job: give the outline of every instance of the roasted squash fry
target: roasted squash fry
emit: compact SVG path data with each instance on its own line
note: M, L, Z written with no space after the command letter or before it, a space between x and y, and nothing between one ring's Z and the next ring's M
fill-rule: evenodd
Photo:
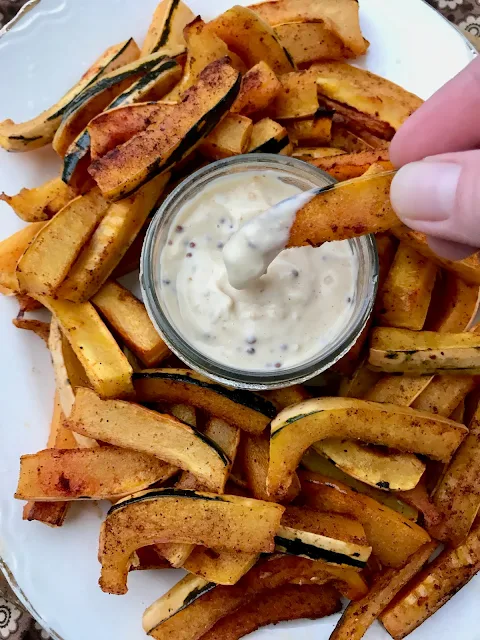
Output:
M335 148L331 147L298 147L292 152L292 156L307 161L318 158L329 157L341 155L346 153L340 149Z
M295 119L311 117L315 115L319 108L316 85L314 77L307 72L300 71L280 75L279 78L281 85L281 89L269 108L268 113L271 118L275 120Z
M197 82L201 72L211 63L228 55L229 53L227 45L218 36L207 29L205 24L201 17L197 16L183 28L183 36L187 43L187 59L185 65L184 75L180 81L165 98L166 101L178 102L181 98L182 93Z
M352 567L359 570L365 567L371 552L371 548L368 543L362 525L356 520L342 515L322 513L303 507L288 506L282 516L281 522L275 537L276 550L281 552L314 560L322 560L329 564Z
M220 159L244 153L247 151L250 141L253 125L252 121L245 116L229 114L215 128L205 139L202 143L199 148L200 153L210 159Z
M81 364L92 387L103 397L121 397L133 395L133 391L131 378L133 371L128 361L111 334L91 304L87 303L76 304L71 302L56 300L43 296L37 298L51 311L58 322L63 333Z
M360 601L352 602L348 605L329 640L361 640L367 630L389 604L395 596L423 567L437 546L433 541L421 547L417 552L410 557L404 567L396 569L386 569L376 577L366 597Z
M155 176L164 172L185 158L220 121L232 105L240 90L240 74L228 64L228 59L222 59L209 64L200 75L198 82L187 90L182 97L182 101L163 119L161 128L154 122L147 129L92 163L89 168L89 172L98 184L103 194L110 199L117 200L125 197Z
M320 109L313 118L304 118L299 120L287 121L285 124L289 136L293 142L298 145L325 146L330 144L331 138L332 112L325 111Z
M480 285L480 253L478 252L466 258L456 261L452 261L437 255L428 245L427 239L425 234L410 229L404 225L397 225L392 228L392 233L401 241L409 245L419 253L423 255L442 267L458 275L465 281L474 285Z
M413 489L418 483L425 470L425 465L414 454L396 452L365 445L358 442L332 438L313 444L314 450L332 460L334 464L348 474L367 484L385 490L406 490Z
M157 51L162 47L167 47L185 46L185 40L183 36L183 30L185 26L195 18L195 15L182 0L162 0L158 5L152 17L141 51L142 57Z
M173 105L151 102L147 102L118 107L101 113L90 121L87 128L90 139L90 152L92 160L99 158L116 147L122 144L135 135L146 129L154 119L160 120L163 114L169 113Z
M49 220L51 218L71 200L76 196L76 192L62 181L61 178L55 178L37 187L21 189L19 193L13 196L9 196L4 193L0 193L0 201L4 201L12 207L18 217L27 222L36 222Z
M372 371L366 367L365 362L362 362L349 377L345 376L341 381L338 395L341 397L348 397L362 399L370 399L375 400L375 398L369 398L368 396L369 392L373 389L378 381L381 374Z
M219 16L208 24L208 29L226 43L231 50L239 55L250 68L263 60L276 74L287 73L295 68L290 56L280 43L273 29L256 14L248 8L236 5Z
M372 331L368 363L375 370L390 373L403 373L419 375L430 375L436 373L462 374L466 375L480 373L480 336L470 333L460 333L454 334L423 331L412 331L404 329L377 327Z
M446 549L430 564L423 569L397 596L392 603L383 613L380 617L381 621L394 640L400 640L410 633L434 613L463 587L480 570L480 524L476 524L464 544L455 549Z
M20 288L16 272L17 263L32 241L45 224L44 222L37 222L28 225L0 242L0 293L8 295L19 292Z
M253 601L239 608L232 614L221 619L212 629L202 636L203 640L237 640L263 626L283 621L303 618L316 619L328 616L339 611L341 606L336 589L327 585L307 585L303 586L295 585L286 585L276 589L268 590Z
M35 454L23 455L20 460L20 475L15 497L22 500L40 500L45 501L95 499L117 499L144 489L157 482L164 482L176 472L175 468L150 455L113 447L97 447L90 449L69 449L49 448Z
M325 60L341 60L345 58L353 57L352 52L345 47L339 37L332 32L323 22L317 22L299 21L276 25L274 29L281 43L290 54L295 64L299 67L304 67L313 62Z
M58 297L77 302L82 302L90 299L107 279L125 254L144 224L149 214L155 207L157 201L169 180L171 174L167 173L153 179L130 196L109 206L103 218L89 240L84 246L56 293Z
M345 398L320 398L306 401L283 410L271 423L269 470L267 480L267 489L271 496L284 496L289 486L294 472L299 463L304 452L315 442L329 438L342 436L348 439L357 439L374 444L379 444L403 451L423 454L435 459L448 461L465 436L466 430L464 426L444 418L418 411L409 408Z
M276 406L280 410L284 409L289 406L301 402L310 398L311 394L302 385L296 384L298 385L292 385L288 387L268 391L264 391L262 395Z
M403 376L384 375L377 382L364 396L366 400L403 406L411 406L419 396L428 386L434 377L426 376L411 376L407 375ZM372 372L378 375L379 372Z
M107 323L120 338L142 362L146 366L155 366L169 355L170 351L155 329L148 315L144 305L127 290L115 281L109 281L102 287L92 299L92 303L105 319Z
M434 503L444 516L444 520L435 531L436 536L456 546L464 542L467 536L480 508L480 493L478 485L478 479L480 471L480 407L478 407L470 424L468 435L455 453L453 458L439 482L434 494Z
M365 583L357 572L348 569L330 566L320 561L316 562L290 556L275 556L260 561L233 587L220 586L213 588L204 581L199 584L198 579L188 576L155 602L145 611L143 619L143 629L156 640L163 640L169 637L175 637L181 640L197 640L222 618L268 591L292 582L311 584L313 578L320 584L331 582L345 596L355 600L364 596L368 589ZM187 597L191 592L192 598ZM184 604L186 597L188 604Z
M339 38L346 48L350 50L353 55L363 55L366 51L369 43L362 37L359 21L359 10L358 3L353 0L322 0L313 2L304 0L275 0L249 6L254 11L273 26L285 23L293 23L301 21L309 21L326 25L331 32Z
M388 124L393 130L397 130L406 119L422 104L422 100L395 84L368 71L340 62L326 62L313 65L309 70L316 74L316 80L320 94L358 111L366 114Z
M301 471L299 474L303 490L298 501L314 509L347 515L354 517L362 524L373 553L383 565L393 567L400 567L407 561L408 557L429 541L430 537L427 532L410 520L404 517L399 513L380 503L368 496L357 492L338 481L310 472Z
M170 488L148 490L121 501L111 508L103 525L100 538L99 557L102 567L100 586L105 592L122 594L127 591L126 582L130 557L137 548L162 540L170 542L176 541L247 552L273 552L274 538L283 510L280 505L234 496L222 496Z
M190 404L243 430L256 434L261 433L276 414L275 406L260 396L244 390L235 390L213 383L206 378L188 369L154 369L136 373L134 377L136 396L140 402L177 402Z
M470 284L454 273L446 271L437 275L437 282L433 291L430 309L424 326L424 330L452 333L459 333L470 328L474 321L478 309L480 298L478 285Z
M259 554L234 551L212 549L201 546L196 546L193 550L183 564L183 568L189 572L215 584L228 585L234 585L250 570L259 558Z
M210 490L219 492L223 490L230 463L229 459L216 443L196 430L171 416L147 409L137 404L118 400L102 400L91 390L83 388L77 390L74 407L68 422L70 428L75 432L118 446L154 455L171 464L191 472Z
M326 189L313 198L297 212L295 220L290 231L288 247L307 245L316 246L324 242L344 239L371 233L375 233L388 230L399 220L391 207L389 196L390 185L393 175L388 172L375 176L351 180L346 188L345 184L338 188Z
M475 388L477 381L473 377L462 375L458 376L451 375L447 376L436 376L410 406L423 411L428 411L442 416L449 417L461 401Z
M290 155L293 149L293 145L290 141L288 133L285 127L269 118L264 118L253 125L248 152L249 153L277 153L283 155Z
M435 264L416 252L407 245L400 243L394 260L381 292L377 317L380 325L416 330L421 330L424 326L435 281L437 268Z
M442 516L440 512L431 499L427 491L426 480L425 473L424 475L416 487L410 490L397 492L398 498L416 508L423 516L425 526L428 531L432 527L440 523Z
M62 209L41 229L20 259L17 265L17 275L19 283L22 289L33 295L53 295L66 276L69 270L79 254L84 244L89 240L95 229L107 212L108 205L101 195L99 189L95 188L83 196L79 196L71 201Z
M339 181L350 180L364 175L372 164L379 164L386 171L392 170L393 166L390 162L387 150L380 149L380 150L365 151L357 153L350 153L337 156L313 159L308 161L312 164L326 172Z
M50 323L34 319L30 319L24 318L21 312L17 317L12 320L13 325L17 328L24 330L31 331L43 340L46 344L48 343L50 328Z
M38 521L53 527L63 526L69 507L69 502L49 502L29 501L23 508L22 520ZM64 420L64 415L61 407L58 390L55 395L53 414L50 426L50 430L47 447L67 449L74 449L77 445L74 434L63 426Z
M372 151L372 147L366 141L356 134L344 127L342 123L337 123L335 117L332 126L332 135L331 142L332 146L340 148L350 154L368 151Z
M282 85L274 72L264 61L260 61L243 76L240 92L231 109L231 113L240 113L244 115L248 115L252 113L264 111L271 104L282 89Z
M273 500L268 492L266 484L267 480L269 460L269 440L266 434L255 435L251 434L244 434L241 440L241 444L238 454L238 458L248 487L255 498L265 500ZM300 487L298 481L294 478L287 494L282 501L288 503L295 499L299 492Z

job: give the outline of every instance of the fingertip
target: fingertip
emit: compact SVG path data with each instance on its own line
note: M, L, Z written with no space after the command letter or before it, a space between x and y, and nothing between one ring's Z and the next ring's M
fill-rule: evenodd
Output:
M439 256L446 259L454 261L462 260L477 252L477 249L468 245L454 242L431 236L427 236L428 244L431 249Z

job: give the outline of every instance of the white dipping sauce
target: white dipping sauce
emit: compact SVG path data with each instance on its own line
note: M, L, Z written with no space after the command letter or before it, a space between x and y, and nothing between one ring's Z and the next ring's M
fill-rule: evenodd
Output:
M230 276L234 273L235 285L247 286L240 290L230 285L225 264L223 249L233 234L248 222L282 200L301 192L299 188L285 182L283 174L271 171L248 171L215 179L181 208L171 226L167 242L162 250L160 299L164 311L172 324L194 348L216 362L245 371L259 371L297 366L315 357L328 344L342 333L352 316L358 265L348 241L325 243L320 248L303 247L280 250L285 246L296 212L290 207L281 215L260 219L243 229L231 252L227 252ZM249 269L237 268L243 256ZM266 274L257 278L273 257ZM244 237L254 245L245 247Z

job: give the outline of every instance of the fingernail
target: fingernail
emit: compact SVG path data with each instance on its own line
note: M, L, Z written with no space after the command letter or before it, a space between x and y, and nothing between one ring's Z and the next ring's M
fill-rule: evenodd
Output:
M422 221L437 222L446 220L454 213L456 191L461 171L461 166L453 163L423 161L408 164L401 168L394 177L391 188L391 200L393 208L401 220L408 224L414 221Z

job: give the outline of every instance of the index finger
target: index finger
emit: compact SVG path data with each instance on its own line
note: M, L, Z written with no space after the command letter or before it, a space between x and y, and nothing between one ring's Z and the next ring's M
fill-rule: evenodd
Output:
M399 167L410 162L421 160L425 157L449 152L470 150L480 147L480 127L479 116L480 94L480 55L475 60L439 90L416 111L403 125L392 140L390 148L390 157L395 166Z

